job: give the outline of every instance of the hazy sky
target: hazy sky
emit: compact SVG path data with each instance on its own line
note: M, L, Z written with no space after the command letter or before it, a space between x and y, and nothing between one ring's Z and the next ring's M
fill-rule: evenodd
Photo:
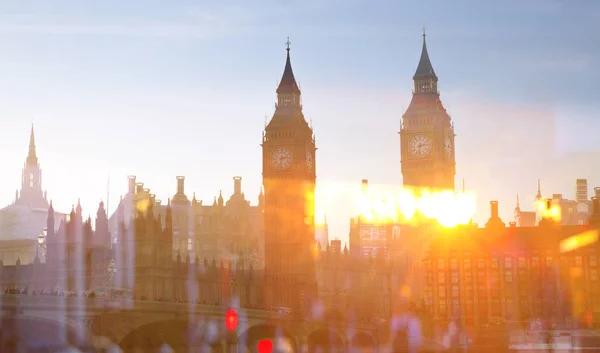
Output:
M440 80L441 97L454 122L457 135L457 186L464 177L467 188L478 194L478 212L474 220L483 223L489 216L488 200L498 199L503 220L511 220L517 191L524 207L531 206L539 176L544 194L561 193L573 199L576 178L588 177L591 186L600 185L600 97L598 64L600 57L600 1L402 1L322 0L282 1L32 1L0 2L0 205L10 204L20 183L20 173L27 151L29 125L34 122L44 185L58 210L68 211L80 196L85 213L95 213L99 199L106 199L107 177L111 177L111 210L127 187L126 175L133 174L163 200L174 193L176 175L186 175L186 191L209 204L221 188L227 197L233 190L232 176L242 175L245 194L255 204L261 183L261 135L266 115L272 116L276 86L284 67L286 36L292 39L292 64L303 93L305 115L313 121L318 146L317 163L320 208L328 215L331 236L347 240L349 218L353 212L350 190L364 178L391 190L401 184L398 133L401 114L411 101L412 79L421 49L421 27L427 25L429 54Z

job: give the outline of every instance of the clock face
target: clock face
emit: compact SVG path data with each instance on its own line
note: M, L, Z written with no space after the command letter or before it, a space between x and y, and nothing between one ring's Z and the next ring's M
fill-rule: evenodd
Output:
M291 167L292 163L292 153L290 149L281 147L274 150L272 154L272 165L278 170L285 170Z
M447 157L451 157L452 155L452 141L450 137L448 135L445 139L444 145L445 153Z
M423 157L427 156L430 152L431 148L431 144L429 139L426 135L420 134L414 136L410 141L409 145L410 149L410 153L414 156L419 157Z
M306 166L308 171L312 171L313 167L313 160L312 155L310 151L309 151L307 152L306 153Z

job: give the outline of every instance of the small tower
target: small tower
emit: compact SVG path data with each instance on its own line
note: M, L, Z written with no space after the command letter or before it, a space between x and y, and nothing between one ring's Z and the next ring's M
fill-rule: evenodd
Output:
M521 217L521 212L519 199L519 195L517 192L516 199L516 205L514 211L514 220L517 225L520 225Z
M36 151L34 127L32 126L31 127L28 152L22 173L22 180L21 191L16 196L15 204L29 207L37 209L47 209L49 205L42 189L42 174Z

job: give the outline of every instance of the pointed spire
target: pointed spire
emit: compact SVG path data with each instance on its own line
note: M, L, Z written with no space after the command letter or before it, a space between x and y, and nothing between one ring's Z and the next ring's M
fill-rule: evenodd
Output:
M218 200L218 204L219 206L223 206L224 202L224 200L222 194L222 190L220 190Z
M540 179L538 179L537 184L537 191L536 200L540 200L542 199L541 188L541 184Z
M258 199L258 205L261 206L264 204L264 195L263 188L261 185Z
M432 78L437 81L437 77L435 73L429 57L426 42L426 30L424 27L423 32L423 40L421 56L415 73L412 79L428 78Z
M32 123L31 128L30 137L29 148L28 157L27 155L26 163L29 165L37 165L38 163L38 159L36 153L35 138L34 131L34 127Z
M286 62L283 74L279 85L277 89L277 94L286 93L291 93L300 94L300 90L295 79L291 64L290 55L290 47L291 43L288 36L286 43L286 49L287 53Z

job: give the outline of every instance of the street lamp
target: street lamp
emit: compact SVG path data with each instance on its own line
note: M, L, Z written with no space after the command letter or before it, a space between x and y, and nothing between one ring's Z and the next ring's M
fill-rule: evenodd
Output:
M37 240L39 248L42 250L42 259L43 257L45 262L46 250L46 244L47 230L48 229L44 228L41 233L37 236Z
M113 286L114 275L115 275L117 271L114 259L111 259L108 264L107 269L109 276L109 287L112 288Z
M233 301L235 287L236 285L235 279L234 278L230 278L229 282L230 290L230 300Z

